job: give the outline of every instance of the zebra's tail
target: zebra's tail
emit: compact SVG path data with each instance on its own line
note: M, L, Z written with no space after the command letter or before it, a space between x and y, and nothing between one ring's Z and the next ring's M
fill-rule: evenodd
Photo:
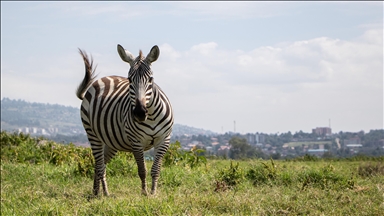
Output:
M96 68L95 66L93 69L93 58L89 59L88 56L84 50L79 49L79 52L83 59L85 66L85 75L82 81L78 87L76 91L76 96L81 100L83 100L86 90L88 89L95 80L97 75L95 74Z

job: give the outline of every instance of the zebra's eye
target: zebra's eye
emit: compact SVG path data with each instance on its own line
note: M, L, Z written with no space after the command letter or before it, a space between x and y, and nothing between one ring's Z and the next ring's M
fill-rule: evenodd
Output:
M132 83L132 81L130 77L128 77L129 84L130 83Z
M152 83L154 79L155 78L151 77L149 79L149 83Z

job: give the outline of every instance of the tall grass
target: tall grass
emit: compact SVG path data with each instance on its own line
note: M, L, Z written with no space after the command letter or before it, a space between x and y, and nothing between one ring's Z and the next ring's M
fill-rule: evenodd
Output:
M179 152L177 147L169 152L174 153L177 163L170 163L162 168L157 196L142 196L136 164L131 154L120 153L107 165L107 176L111 197L101 196L95 199L87 199L92 191L93 160L89 149L70 145L60 145L52 142L22 134L11 134L1 131L1 215L384 215L384 183L383 163L375 158L358 161L338 160L299 160L295 161L253 160L244 161L210 160L196 164L196 160L179 159L184 153L191 157L201 156L195 152ZM151 167L151 161L146 165Z

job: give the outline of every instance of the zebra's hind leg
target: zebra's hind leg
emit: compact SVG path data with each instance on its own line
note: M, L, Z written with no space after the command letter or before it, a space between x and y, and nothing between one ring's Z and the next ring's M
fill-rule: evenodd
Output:
M143 150L134 150L133 152L138 168L138 174L141 180L142 186L142 194L144 195L148 195L147 191L146 180L146 168L144 158L144 154Z
M104 159L104 145L100 142L95 142L94 139L91 143L92 152L95 160L95 172L94 179L93 194L96 196L100 195L99 194L100 186L100 182L101 182L103 190L104 195L107 196L109 195L106 179L106 173Z
M104 164L108 164L113 157L117 154L117 150L113 149L106 145L104 145Z

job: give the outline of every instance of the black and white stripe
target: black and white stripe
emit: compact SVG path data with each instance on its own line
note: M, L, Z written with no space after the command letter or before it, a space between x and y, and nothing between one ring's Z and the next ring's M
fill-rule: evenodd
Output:
M144 158L144 151L154 148L155 157L153 165L151 169L152 183L151 193L155 194L160 171L161 161L169 146L170 139L173 123L173 114L170 102L165 94L154 81L151 67L151 63L157 60L160 52L158 47L154 46L146 57L143 56L141 50L138 57L134 58L132 54L118 44L118 52L122 60L130 64L131 67L128 74L128 78L119 76L108 76L96 80L93 64L93 60L88 58L87 54L83 51L79 50L83 58L85 66L85 76L82 82L77 89L77 97L83 101L81 107L81 119L89 140L95 160L95 171L93 191L94 195L98 195L101 181L104 194L109 195L106 180L105 166L114 156L119 151L133 152L136 161L138 166L138 173L141 179L142 185L142 193L147 195L146 184L146 170Z

